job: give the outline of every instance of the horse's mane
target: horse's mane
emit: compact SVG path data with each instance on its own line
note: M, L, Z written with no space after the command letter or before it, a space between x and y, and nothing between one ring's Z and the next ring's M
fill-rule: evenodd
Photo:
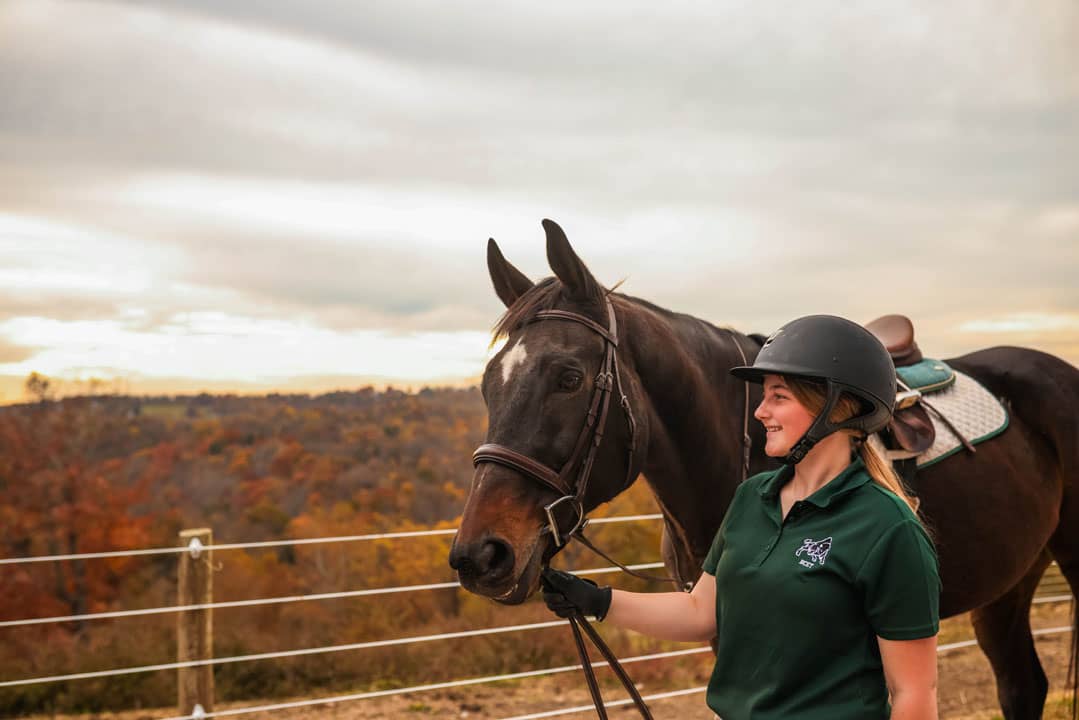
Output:
M551 276L541 280L516 300L499 319L493 328L491 342L492 346L499 340L531 321L539 311L553 309L561 294L562 282L555 277ZM614 292L621 284L620 282L610 289L601 288L603 295L607 295ZM601 300L602 295L596 298Z
M491 345L527 324L541 311L552 309L560 296L562 288L562 282L553 276L542 279L520 297L498 320L492 330ZM643 299L619 293L622 298L652 311L670 320L694 323L720 333L739 334L732 329L720 327L706 320L667 309ZM759 345L763 344L766 336L755 334L748 336ZM621 281L609 289L603 289L604 295L614 293L622 283Z

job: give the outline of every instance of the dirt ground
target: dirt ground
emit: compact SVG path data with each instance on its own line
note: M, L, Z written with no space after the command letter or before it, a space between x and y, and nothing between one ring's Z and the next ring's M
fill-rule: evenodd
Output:
M322 704L301 708L237 715L248 720L373 720L443 718L499 719L591 704L580 673L567 673L561 675L380 698ZM987 661L975 646L940 653L938 698L941 718L952 720L989 720L1000 717L991 672ZM1070 717L1070 704L1064 693L1071 634L1060 633L1037 638L1037 650L1050 681L1050 696L1044 716L1045 720L1063 720ZM691 695L648 702L657 720L691 719L711 720L712 716L705 705L703 691ZM1070 625L1069 603L1036 606L1032 614L1032 626L1037 629ZM74 717L56 716L56 720L155 720L175 715L175 708ZM967 616L961 616L943 622L940 645L974 637ZM706 684L712 656L703 653L692 662L700 665L692 686ZM610 683L604 685L605 698L611 701L625 696L605 670L597 672ZM632 705L609 710L611 718L637 718ZM270 703L247 701L240 703L222 703L214 708L218 711ZM594 710L589 709L557 716L576 720L595 716ZM640 685L641 694L646 695L679 688ZM26 720L54 720L50 717L38 716ZM631 676L635 673L632 665L627 668Z

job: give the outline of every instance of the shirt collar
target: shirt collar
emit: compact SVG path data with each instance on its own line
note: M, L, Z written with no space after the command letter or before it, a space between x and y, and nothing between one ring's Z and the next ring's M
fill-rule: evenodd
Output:
M865 484L871 479L860 456L855 456L854 460L838 475L804 500L820 508L827 507L833 500ZM759 492L762 497L770 501L775 501L781 489L793 476L794 466L786 465L774 473L772 477L764 481L759 488Z

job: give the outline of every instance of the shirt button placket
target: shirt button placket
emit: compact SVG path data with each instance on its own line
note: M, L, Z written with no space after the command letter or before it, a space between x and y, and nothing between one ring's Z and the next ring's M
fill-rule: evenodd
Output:
M764 547L758 558L757 564L760 565L767 559L771 552L777 544L781 530L779 534L778 532Z

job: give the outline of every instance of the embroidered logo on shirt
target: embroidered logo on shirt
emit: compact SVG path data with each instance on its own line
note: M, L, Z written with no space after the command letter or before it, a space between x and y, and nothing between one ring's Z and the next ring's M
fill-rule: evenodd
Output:
M828 537L818 541L807 538L803 540L803 544L795 553L796 557L801 558L804 552L809 559L800 559L798 564L810 568L814 566L813 560L822 565L823 565L832 544L832 538Z

